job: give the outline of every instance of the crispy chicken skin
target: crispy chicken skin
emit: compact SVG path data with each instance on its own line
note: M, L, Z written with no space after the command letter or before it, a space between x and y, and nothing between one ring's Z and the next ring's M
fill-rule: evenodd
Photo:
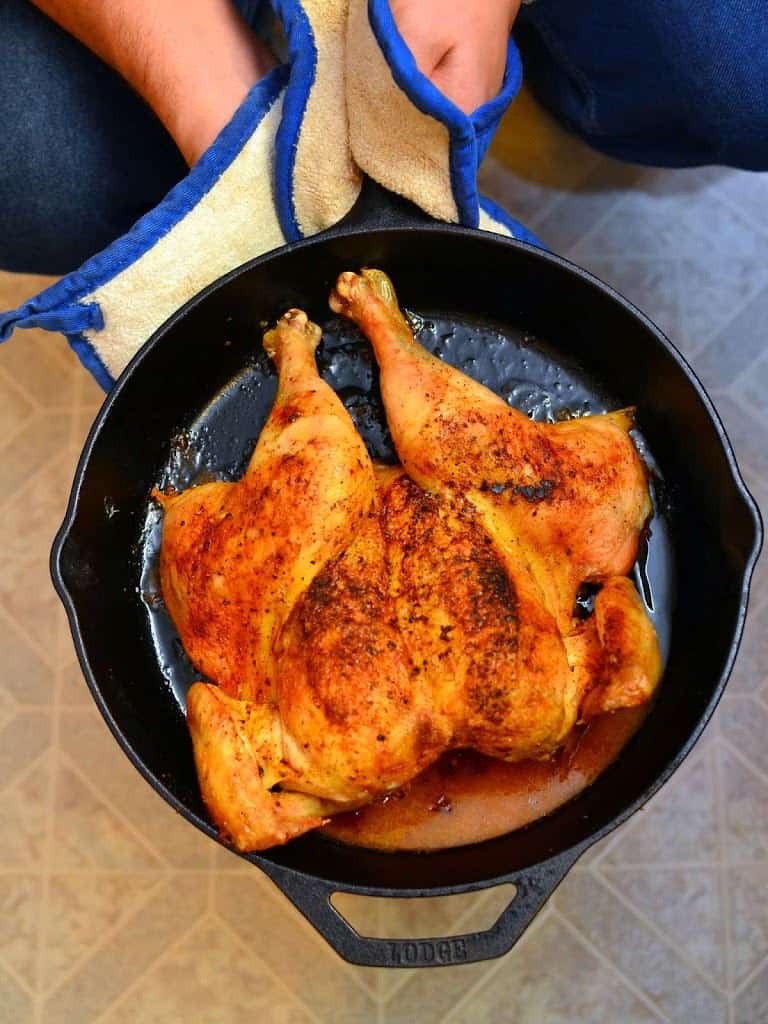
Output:
M578 720L648 700L661 674L656 635L631 582L627 578L650 507L645 471L630 438L631 410L552 425L535 424L485 388L430 355L416 342L384 273L342 274L330 299L332 308L357 322L375 350L389 425L402 467L374 466L341 401L318 375L313 354L321 333L300 311L290 310L264 339L280 375L275 404L242 481L198 486L178 495L155 494L165 511L160 567L164 598L190 658L210 682L195 683L188 694L188 718L203 799L223 836L241 851L280 844L408 782L449 748L468 747L509 761L546 757L559 747ZM576 591L584 581L604 584L586 621L574 619Z

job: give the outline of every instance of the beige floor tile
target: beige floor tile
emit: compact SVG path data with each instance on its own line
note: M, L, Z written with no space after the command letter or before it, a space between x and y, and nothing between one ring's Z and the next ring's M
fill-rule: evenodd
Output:
M752 864L768 859L768 780L746 761L738 750L724 746L720 753L720 767L724 800L725 854L731 865Z
M768 605L753 609L748 617L744 637L734 671L728 685L728 692L738 696L755 697L768 680ZM758 590L756 584L753 588L754 601L757 602Z
M718 710L718 719L721 736L748 761L768 780L768 751L765 740L768 733L768 708L761 701L749 696L742 696L734 690L733 694L727 692ZM764 670L757 678L758 683L763 684L768 676L768 671Z
M48 748L51 740L51 715L46 711L35 711L19 710L0 734L0 794L6 792L23 778L27 772Z
M36 329L19 330L3 346L1 368L36 406L46 409L71 408L75 394L76 378L81 371L79 362L63 336Z
M91 693L85 681L80 665L76 663L62 669L61 678L60 700L62 705L69 705L91 709L92 705L92 698Z
M445 1019L467 995L483 989L486 979L494 968L501 970L509 970L516 954L512 952L495 964L487 961L473 964L446 967L433 970L423 969L406 972L406 978L397 990L385 994L384 1017L386 1024L406 1024L417 1020L422 1024L437 1024ZM470 996L469 1006L474 1010L474 999ZM474 1020L483 1020L480 1015Z
M762 420L755 415L751 408L739 402L734 396L721 392L717 397L717 409L738 459L752 465L753 469L764 478L768 477L768 446L765 442L765 428Z
M43 939L45 949L41 987L45 992L55 989L100 947L106 935L117 932L135 915L143 913L145 905L162 883L159 873L131 874L123 870L106 874L91 869L73 874L53 874L49 881Z
M695 751L662 790L616 834L616 838L607 844L599 864L609 867L672 865L678 863L706 865L717 864L720 856L717 827L717 812L715 788L714 757L711 745ZM680 827L681 820L685 822L685 828Z
M49 814L52 774L52 760L49 752L31 764L29 768L19 774L14 782L0 790L0 819L3 823L0 833L0 871L25 869L29 870L30 866L38 867L43 863L49 836Z
M86 710L63 709L61 716L60 739L61 748L89 781L89 785L103 807L119 808L120 818L132 835L139 836L152 856L167 868L208 870L210 859L210 842L163 801L142 778L113 739L101 717L90 709Z
M711 978L690 964L686 951L675 945L647 924L597 878L586 873L568 877L560 887L554 899L559 912L606 958L614 965L634 988L641 991L670 1020L725 1024L727 1017L726 999L716 988Z
M146 973L154 968L167 949L189 930L204 912L206 889L198 877L177 877L161 883L151 899L121 927L102 936L97 950L43 1001L43 1018L46 1024L68 1024L93 1021L112 1006L123 993Z
M38 474L17 492L4 507L0 525L0 548L5 558L24 560L34 559L44 564L50 550L53 532L57 529L63 519L71 487L73 470L69 453L53 453L51 461L44 465Z
M745 374L751 374L756 364L765 355L766 347L764 326L768 317L768 271L755 271L755 283L762 282L762 287L752 290L746 302L741 304L732 300L728 305L730 315L727 323L696 355L696 369L705 385L714 391L726 390ZM759 396L755 406L758 413L765 403L765 396Z
M94 786L64 760L60 766L56 782L53 840L55 846L56 864L63 869L93 870L106 869L127 871L134 870L161 870L163 862L124 818L118 805L104 799Z
M22 988L19 983L0 965L0 1024L32 1024L36 1021L35 1008L32 996Z
M729 907L728 924L731 943L733 979L736 986L742 984L758 965L768 961L768 861L757 865L729 870L726 875Z
M34 990L37 984L37 950L39 938L40 907L43 887L42 879L36 875L15 874L0 876L0 962L13 971L30 989Z
M368 969L353 967L343 962L313 930L274 886L254 870L250 884L240 875L217 877L215 887L215 909L247 947L254 943L254 922L258 922L260 941L256 941L254 947L259 956L285 986L297 993L305 994L315 1014L322 1020L333 1020L335 1024L362 1024L375 1015L375 1005L371 987L373 979L364 977Z
M206 1020L220 1024L252 1024L255 1020L279 1024L308 1024L313 1019L300 999L302 995L311 1003L312 991L292 991L286 988L265 965L258 955L259 941L245 946L220 919L207 918L196 926L162 957L159 963L104 1017L104 1024L176 1024L180 1021Z
M6 700L11 701L14 706L49 704L55 697L56 666L54 652L41 650L34 638L29 636L23 625L16 624L8 615L0 612L0 663L4 667L0 676L0 692ZM49 654L48 660L44 660L43 654Z
M726 969L723 936L723 915L719 870L717 866L703 867L688 866L679 868L654 866L645 869L628 867L623 869L605 867L597 870L604 884L608 884L636 909L639 914L666 935L675 946L684 951L687 958L720 986L726 985Z
M5 559L0 580L0 605L7 615L19 628L40 653L56 651L59 626L59 618L63 612L58 598L52 587L47 550L36 555L32 553L27 557Z
M36 411L34 403L27 398L6 372L0 369L0 437L6 438L10 433L17 433L23 424L31 419Z
M39 412L24 422L12 437L0 443L0 463L3 475L3 486L0 508L19 490L34 479L54 457L65 449L68 443L71 419L70 414Z
M734 1013L733 1018L734 1024L768 1024L768 963L758 971L755 976L739 991L734 1000Z
M594 1024L598 1021L620 1021L624 1024L645 1024L663 1019L648 1001L640 998L616 976L615 971L599 959L552 916L529 938L524 939L511 958L488 972L487 979L458 1010L449 1013L446 1024L474 1024L480 1020L489 1024L539 1024L543 1021L553 1024Z

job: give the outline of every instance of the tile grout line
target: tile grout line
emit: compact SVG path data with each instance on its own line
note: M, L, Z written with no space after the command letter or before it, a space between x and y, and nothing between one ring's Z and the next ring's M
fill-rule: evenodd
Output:
M579 250L584 242L594 238L607 220L627 203L629 194L625 189L617 193L618 199L613 203L606 206L590 224L587 230L574 241L566 247L567 251L566 258L580 265L584 265L585 257L579 255ZM599 259L611 254L599 249L588 253L586 259Z
M0 511L4 512L15 501L32 491L40 478L60 461L67 460L68 464L72 465L71 450L72 440L67 441L67 447L57 452L45 460L23 483L20 487L7 496L0 498ZM63 519L63 512L69 492L69 488L61 511ZM58 521L54 528L58 528ZM72 474L74 471L74 466L72 466ZM40 414L42 418L46 414Z
M766 952L757 963L734 988L734 996L740 995L765 968L768 964L768 952ZM761 1009L768 1009L768 997L761 1006Z
M726 992L721 986L713 982L704 969L688 958L688 955L679 948L673 937L669 935L630 900L626 898L619 887L597 870L594 875L604 887L629 911L667 946L671 948L679 958L694 974L698 974L718 995L727 996ZM714 865L709 865L711 870Z
M173 866L165 857L152 846L149 840L139 828L130 821L114 803L110 803L108 799L91 780L87 773L83 771L71 755L65 752L61 759L65 766L89 792L94 799L114 816L134 839L138 841L138 844L158 862L158 870L163 870L167 873L173 872Z
M26 780L48 758L49 750L45 749L38 754L22 771L19 775L0 788L0 799L4 798L7 793L12 789ZM28 865L18 869L21 872L35 874L35 870L31 870ZM6 873L6 869L0 869L0 874Z
M33 413L33 417L38 413L42 412L44 408L39 402L34 393L29 391L24 383L5 369L4 363L0 363L0 379L4 384L8 385L32 407Z
M5 451L9 450L17 440L26 430L31 425L37 421L46 417L44 412L35 410L29 418L21 422L3 438L2 448L0 448L0 456ZM0 502L0 508L9 503L13 499L15 492Z
M620 825L613 829L609 836L603 838L600 842L605 842L604 848L595 856L591 862L582 865L577 863L574 867L579 871L589 871L593 866L601 864L612 852L624 836L631 832L635 818L642 820L639 815L634 815ZM638 810L641 812L648 806L647 804Z
M741 751L730 742L727 737L721 735L720 740L723 747L749 772L756 776L762 782L768 786L768 775L750 760L743 755Z
M559 908L555 908L554 914L563 927L570 932L573 938L615 976L645 1007L653 1012L666 1024L675 1024L645 991L628 978L618 965L599 949Z
M325 953L330 952L339 962L339 966L347 976L353 979L357 987L367 996L372 999L376 999L377 995L367 983L361 980L357 973L357 967L340 957L333 947L304 916L293 903L282 891L279 886L265 875L264 879L272 888L267 890L275 899L286 902L290 917L294 918L297 924L311 939L312 943L323 949Z
M143 980L155 969L162 965L172 955L182 942L195 932L202 924L206 915L204 914L192 922L187 928L164 947L160 955L144 967L109 1005L99 1012L89 1024L99 1024L133 993Z
M217 848L216 843L210 843L210 848L208 852L207 885L207 892L206 897L207 911L212 914L215 910L216 880L215 867Z
M736 974L736 965L730 940L729 927L732 909L725 868L743 866L731 862L729 858L723 856L723 918L725 934L725 948L727 963L729 997L729 1021L735 1017L735 997L745 990L751 982L768 963L768 952L762 957L737 985L735 978ZM718 751L716 781L716 791L719 803L723 808L722 821L722 834L725 838L729 834L725 824L725 798L723 782L725 773L721 755L724 750L736 756L738 761L746 768L752 764L742 758L720 731L719 716L716 716L718 731ZM764 861L756 862L756 866L764 866ZM768 999L764 1005L768 1007Z
M752 216L738 206L723 187L719 181L714 183L713 190L718 200L731 209L732 212L737 213L742 220L748 221L751 229L763 238L768 238L768 232L759 221L753 220Z
M30 496L34 491L39 479L57 465L65 463L72 468L67 472L70 477L74 471L72 455L70 448L72 442L70 437L65 448L57 451L43 462L13 493L0 499L0 510L4 511L16 501ZM69 485L60 509L62 518L67 499L69 495ZM54 528L59 526L58 520Z
M741 369L739 372L725 388L726 393L730 392L733 387L738 385L743 382L750 373L764 364L768 368L768 354L764 351L757 355L753 361L747 366ZM764 287L768 285L768 275L763 282Z
M241 948L251 957L255 956L274 983L288 994L294 1003L298 1004L299 1008L303 1010L311 1020L319 1024L324 1024L321 1020L296 992L273 969L263 958L254 953L253 949L248 946L231 925L218 911L214 911L211 916L215 918L217 926L225 929L237 944Z
M47 989L41 991L41 1000L47 1002L71 980L78 974L80 970L114 938L122 928L141 912L155 895L168 881L167 873L165 877L158 879L155 885L147 890L133 907L100 935L95 943L83 952L68 968L56 984Z
M56 618L56 631L53 694L49 740L50 744L49 771L46 817L45 842L43 850L43 868L39 910L35 976L37 995L35 1006L37 1022L43 1022L44 980L47 964L47 945L50 921L51 876L54 864L54 845L53 841L56 797L58 788L59 743L60 735L60 704L65 637L61 617ZM76 419L77 399L77 383L73 407L70 411L67 447L73 438ZM45 465L54 463L52 458ZM27 480L27 487L34 485ZM39 474L32 474L35 479Z
M15 967L4 959L0 959L0 974L5 973L12 979L25 994L29 996L34 1008L36 1005L37 995L34 987L30 985L23 976L18 973Z
M39 658L47 668L56 671L56 658L51 658L51 655L45 651L17 620L8 613L0 602L0 619L3 619L28 645Z
M67 642L67 621L58 616L56 627L54 697L53 701L50 740L50 773L44 856L44 869L42 883L36 970L37 987L38 991L37 1012L38 1019L42 1022L43 1008L43 981L47 964L47 945L50 922L51 879L55 862L54 853L54 827L60 756L61 700L65 646ZM81 385L79 374L73 382L73 402L70 411L67 449L75 442ZM52 457L25 486L32 487L40 474L55 463ZM57 457L63 462L65 455L60 452Z
M686 361L689 361L698 375L698 371L695 365L695 361L706 347L717 342L720 337L747 308L768 284L768 272L759 281L754 291L748 294L735 309L729 319L717 327L697 336L701 339L690 359L686 355ZM719 385L715 388L707 384L707 391L726 390Z

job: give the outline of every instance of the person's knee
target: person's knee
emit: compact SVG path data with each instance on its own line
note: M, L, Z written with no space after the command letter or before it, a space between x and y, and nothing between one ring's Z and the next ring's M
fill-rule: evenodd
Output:
M699 138L701 146L710 152L712 163L729 165L751 170L768 170L768 28L756 22L752 31L727 31L725 25L719 37L711 41L709 56L702 55L687 75L685 92L691 133Z
M72 270L131 226L138 217L158 201L186 171L180 154L152 114L121 79L25 0L7 0L3 10L3 30L0 34L0 129L3 141L0 150L0 268L15 271L61 274Z
M768 169L768 24L761 9L765 0L746 0L734 5L698 5L686 0L648 0L641 5L624 0L598 0L592 5L564 5L552 0L542 0L524 9L520 21L521 44L531 85L544 104L595 147L611 155L643 163L671 166L726 164L755 170Z

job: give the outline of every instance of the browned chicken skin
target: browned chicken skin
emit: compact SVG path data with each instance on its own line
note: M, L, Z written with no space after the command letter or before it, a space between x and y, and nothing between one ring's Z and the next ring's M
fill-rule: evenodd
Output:
M356 321L375 347L388 423L403 467L375 467L341 402L317 374L313 353L321 332L293 309L264 338L279 372L278 396L245 475L238 483L205 484L174 496L156 495L166 508L160 569L164 597L191 660L212 682L195 684L188 694L188 715L202 795L222 834L241 850L262 849L284 841L406 783L451 747L469 747L506 760L546 757L561 745L578 718L647 701L661 674L655 634L627 574L650 506L644 471L628 433L633 419L629 411L546 426L533 423L483 387L430 355L416 342L383 273L342 274L331 298L332 308ZM592 616L583 623L572 618L577 590L584 580L603 584Z

